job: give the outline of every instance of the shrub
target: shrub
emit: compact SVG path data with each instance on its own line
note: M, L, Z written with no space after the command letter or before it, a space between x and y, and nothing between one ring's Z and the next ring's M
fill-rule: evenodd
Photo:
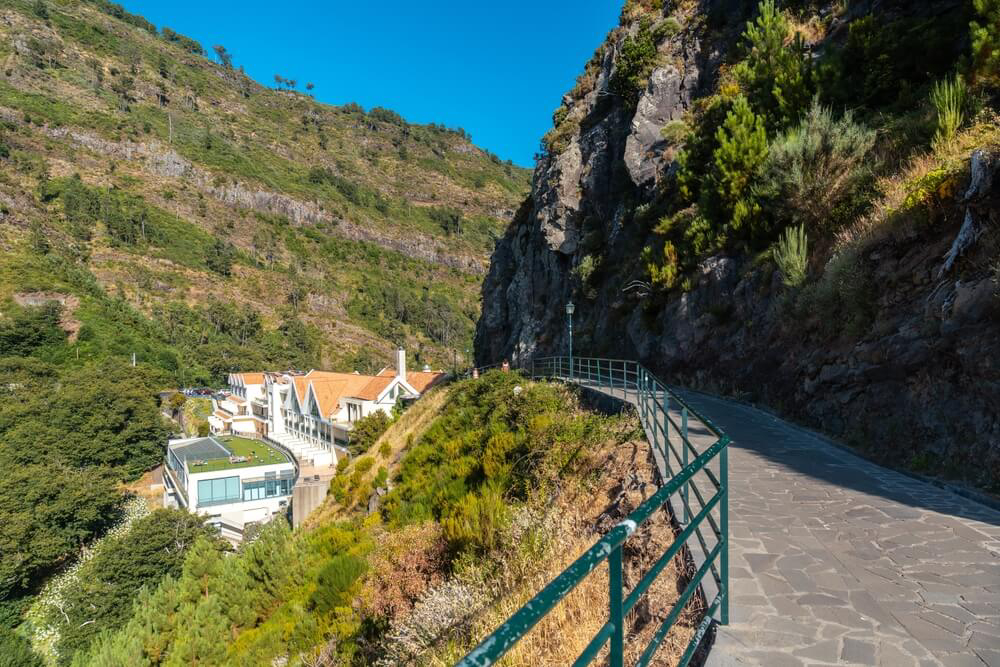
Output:
M702 192L702 207L719 226L741 231L748 237L755 233L754 222L759 208L753 199L751 189L755 178L768 155L768 144L763 119L752 111L746 98L741 95L737 97L722 126L716 133L717 147L713 153L711 169Z
M354 456L365 453L385 431L390 423L389 417L381 410L377 410L371 414L357 421L351 433L349 448Z
M683 25L674 17L672 16L667 18L655 27L654 32L654 41L658 43L675 35L681 31Z
M799 286L805 281L808 262L808 242L804 224L796 227L786 228L774 251L773 256L783 277L783 281L786 286L793 287Z
M931 99L936 111L937 122L934 140L935 144L946 144L953 139L964 119L964 109L966 94L965 82L961 77L956 76L952 79L946 79L935 83L931 93Z
M970 24L973 56L973 72L991 80L1000 79L1000 0L974 0L974 7L979 17Z
M654 38L648 18L640 22L639 30L635 36L628 36L623 42L610 84L610 90L621 98L626 108L633 109L637 106L641 93L654 66L657 54Z
M471 550L487 553L498 545L502 531L509 523L509 511L500 491L493 487L487 487L481 495L469 494L461 498L451 515L442 521L443 534L449 545L456 552Z
M875 132L854 121L850 112L836 121L831 111L815 101L799 126L779 137L771 146L757 195L768 200L768 206L779 222L803 225L810 230L827 229L841 225L835 216L841 205L871 177L871 171L865 167L864 161L875 142Z
M675 286L679 273L677 252L673 243L669 240L664 242L660 257L654 257L651 246L644 249L644 260L652 285L661 289L668 290Z
M758 6L758 16L756 20L748 23L743 34L743 44L748 56L733 71L755 110L764 116L767 125L772 131L796 122L809 102L810 94L810 76L807 55L799 35L789 46L790 24L784 13L776 9L774 0L763 0Z
M30 643L24 638L6 627L0 626L0 667L42 667L46 664L39 655L33 652Z
M690 132L690 127L682 120L676 119L670 121L662 128L660 133L662 138L672 145L676 145L682 143Z

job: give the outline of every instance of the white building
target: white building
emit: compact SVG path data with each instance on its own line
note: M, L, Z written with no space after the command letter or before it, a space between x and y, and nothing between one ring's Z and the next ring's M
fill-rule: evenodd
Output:
M302 465L326 466L336 464L338 448L348 444L354 423L380 409L389 415L398 401L412 401L444 377L444 373L427 369L415 372L407 371L405 351L398 349L395 369L386 368L375 376L314 370L304 373L234 373L229 376L229 390L213 400L213 414L208 417L212 433L230 433L270 439L291 451Z
M297 476L296 465L286 454L262 441L230 436L212 437L175 440L169 441L164 470L165 506L176 506L209 517L209 522L218 525L224 535L238 542L247 523L269 521L274 515L286 511Z

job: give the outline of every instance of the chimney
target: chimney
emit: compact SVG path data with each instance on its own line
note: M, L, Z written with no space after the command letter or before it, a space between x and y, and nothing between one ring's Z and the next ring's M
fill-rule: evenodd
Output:
M405 351L402 347L398 347L396 354L396 361L397 377L405 381L406 379L406 358Z

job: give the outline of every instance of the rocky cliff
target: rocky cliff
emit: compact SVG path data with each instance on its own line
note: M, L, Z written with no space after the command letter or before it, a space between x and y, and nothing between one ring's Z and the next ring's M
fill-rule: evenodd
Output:
M638 359L676 383L708 389L762 403L898 466L965 479L995 489L1000 475L1000 300L997 296L996 267L1000 219L1000 154L995 119L987 107L947 149L898 151L892 138L902 136L899 125L883 126L872 159L880 163L860 215L843 230L814 237L806 285L787 287L769 252L731 243L696 258L683 281L667 290L652 280L642 250L655 243L658 231L647 213L678 196L675 177L683 144L670 131L698 114L698 104L727 84L727 70L741 57L740 34L755 12L749 3L627 3L621 19L555 115L547 152L537 163L530 195L497 245L483 290L483 310L476 334L477 361L522 360L566 351L565 302L576 302L574 349L580 355ZM832 7L797 7L788 14L819 72L825 57L856 37L851 24L867 19L891 26L904 14L942 25L967 25L962 3L860 3L841 14ZM655 35L656 57L633 104L613 89L617 70L626 66L630 41L643 29ZM969 45L963 31L943 39L958 62ZM897 118L917 118L917 111L893 111Z

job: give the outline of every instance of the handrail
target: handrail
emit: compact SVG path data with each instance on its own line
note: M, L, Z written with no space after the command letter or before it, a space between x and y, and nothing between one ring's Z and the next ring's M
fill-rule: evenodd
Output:
M729 622L728 447L730 440L712 421L691 407L638 362L612 359L551 357L534 360L530 368L531 376L570 382L598 390L635 405L652 450L663 460L665 479L658 490L575 561L457 664L461 667L493 665L605 560L609 567L609 617L573 665L588 665L610 641L610 667L624 667L625 618L663 571L694 536L702 554L689 550L696 562L696 571L635 664L647 665L697 589L705 590L706 577L717 589L678 665L687 666L718 611L721 624ZM631 591L626 591L623 582L623 545L632 533L675 496L679 497L683 514L680 531L665 552L659 556ZM715 440L700 453L690 440L688 424L691 416L706 428ZM693 478L701 472L715 493L706 499ZM681 442L680 453L671 441L670 425ZM689 490L693 490L699 507L691 508ZM680 424L670 416L671 408L680 412ZM707 466L717 460L718 475ZM710 543L701 530L708 525ZM674 474L671 454L678 470ZM718 510L719 521L712 516Z

